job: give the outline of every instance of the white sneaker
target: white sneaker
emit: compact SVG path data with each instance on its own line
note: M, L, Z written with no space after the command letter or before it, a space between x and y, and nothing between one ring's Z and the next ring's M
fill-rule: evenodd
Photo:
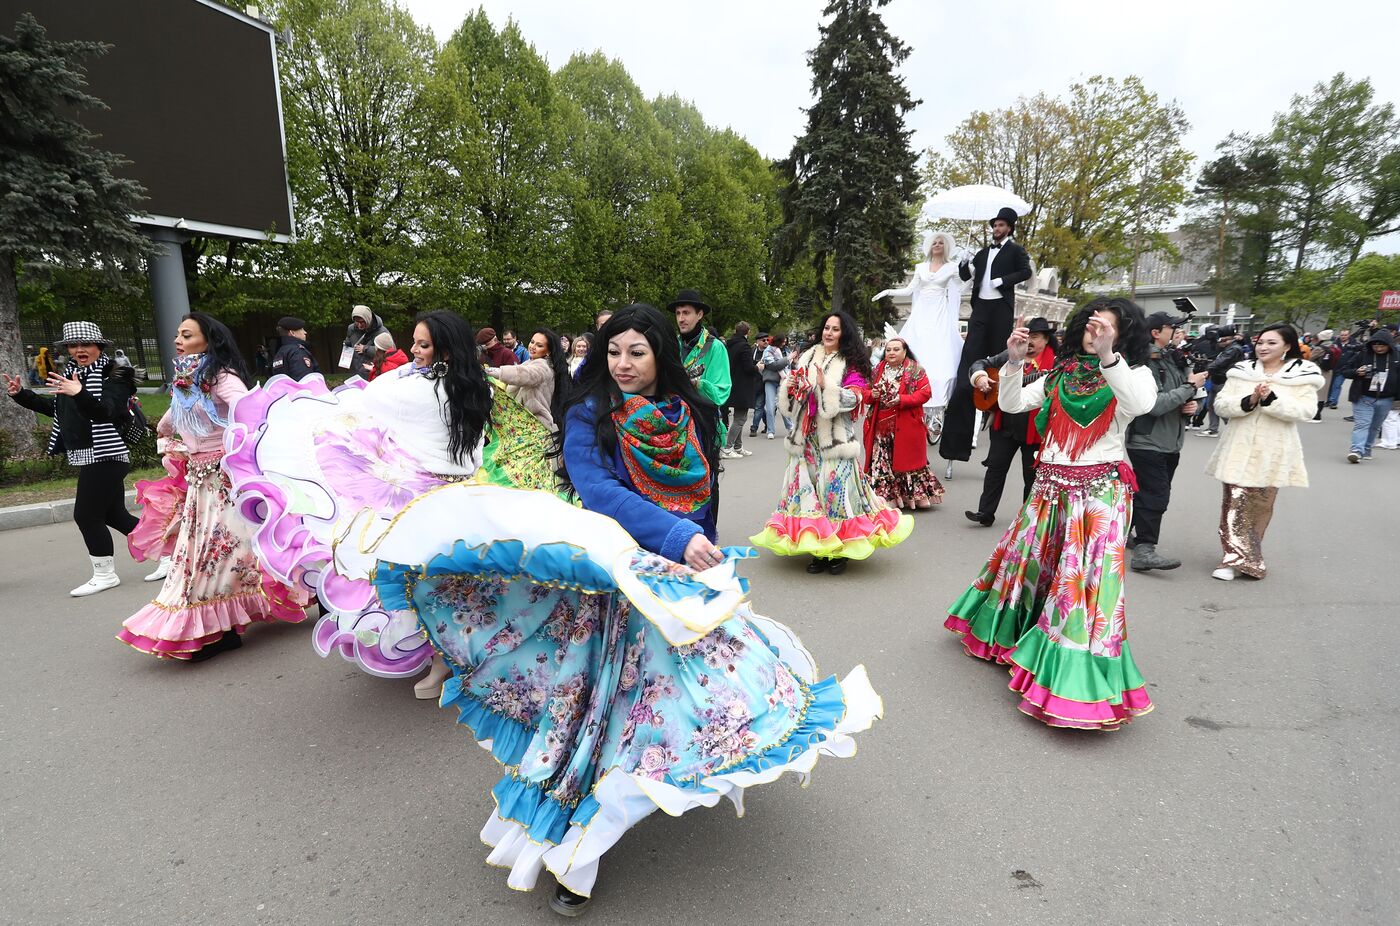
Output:
M1236 572L1233 568L1227 567L1221 567L1214 570L1211 574L1213 578L1225 581L1233 581L1236 577Z
M742 455L736 451L730 448L723 448L720 455L722 459L736 459L741 458Z
M767 440L771 440L775 439L775 435L771 432L770 432L768 433L767 434Z
M1356 464L1360 462L1362 458L1361 454L1355 451L1351 451L1347 456L1348 463Z
M143 581L148 582L160 581L165 579L168 574L170 566L170 556L161 556L157 568L149 574L143 577Z
M747 457L752 455L753 451L746 449L741 448L737 451L742 457Z
M101 557L90 557L93 569L93 575L91 580L69 591L72 597L85 597L120 585L120 580L115 572L113 556Z

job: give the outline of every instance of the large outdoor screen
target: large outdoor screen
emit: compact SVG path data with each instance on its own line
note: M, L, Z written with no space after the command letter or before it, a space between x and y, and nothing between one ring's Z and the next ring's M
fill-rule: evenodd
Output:
M286 241L294 230L287 180L273 31L269 26L208 0L0 0L0 30L9 35L22 12L30 12L55 40L97 40L113 46L106 55L88 61L88 86L111 109L85 112L81 121L100 136L98 144L132 162L122 170L147 188L146 216L139 221L229 237L263 238L269 232Z

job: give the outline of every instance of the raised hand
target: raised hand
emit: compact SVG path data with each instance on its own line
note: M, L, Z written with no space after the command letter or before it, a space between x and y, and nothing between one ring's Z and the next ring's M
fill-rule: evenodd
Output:
M1016 362L1023 361L1027 355L1029 340L1029 330L1024 326L1024 317L1018 317L1015 322L1014 328L1007 342L1008 358L1009 362Z
M11 396L17 395L23 388L23 384L20 378L10 376L7 374L3 374L6 384L7 394Z
M889 295L890 295L890 290L882 290L873 297L872 296L872 301L877 302Z
M1096 315L1089 319L1086 326L1084 338L1087 346L1091 352L1099 356L1101 360L1107 360L1113 354L1116 331L1112 325Z
M47 385L62 395L75 396L82 391L82 384L75 371L70 377L64 377L55 371L48 376Z

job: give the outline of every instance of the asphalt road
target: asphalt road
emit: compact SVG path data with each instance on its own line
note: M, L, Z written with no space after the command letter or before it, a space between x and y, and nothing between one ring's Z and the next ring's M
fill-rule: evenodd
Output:
M828 674L864 663L886 703L886 719L860 738L855 759L822 759L808 789L786 779L750 793L742 821L727 807L674 819L655 814L608 855L588 920L595 923L1166 924L1392 923L1400 901L1400 752L1396 572L1400 535L1400 452L1378 450L1374 463L1348 466L1341 411L1303 431L1313 489L1283 491L1266 548L1272 573L1263 583L1214 581L1219 485L1200 472L1212 442L1190 434L1161 548L1186 560L1182 569L1129 578L1129 632L1157 710L1113 735L1051 730L1017 713L1005 671L967 658L941 625L945 609L972 579L1013 509L1014 475L996 529L978 529L961 516L980 490L981 466L960 463L942 509L919 513L911 539L838 577L805 575L802 561L765 556L746 565L758 608L796 628ZM497 767L432 703L412 700L408 682L379 680L311 650L311 623L252 629L242 649L199 665L162 663L117 644L112 634L155 590L138 579L149 568L118 556L122 587L84 600L67 597L87 566L76 528L63 524L0 535L0 922L19 924L477 924L557 922L545 893L513 893L478 841ZM754 457L726 464L721 541L741 544L772 508L782 464L782 442L757 440Z

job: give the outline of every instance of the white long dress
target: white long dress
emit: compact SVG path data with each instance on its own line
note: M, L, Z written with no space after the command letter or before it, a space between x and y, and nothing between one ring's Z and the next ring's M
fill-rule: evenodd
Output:
M931 271L928 261L915 266L914 278L908 286L890 291L891 295L910 296L912 300L911 311L898 336L909 345L918 361L925 369L932 387L932 395L925 407L937 408L946 407L950 397L962 348L962 341L959 330L959 313L963 283L959 277L957 263L947 262L937 272Z

